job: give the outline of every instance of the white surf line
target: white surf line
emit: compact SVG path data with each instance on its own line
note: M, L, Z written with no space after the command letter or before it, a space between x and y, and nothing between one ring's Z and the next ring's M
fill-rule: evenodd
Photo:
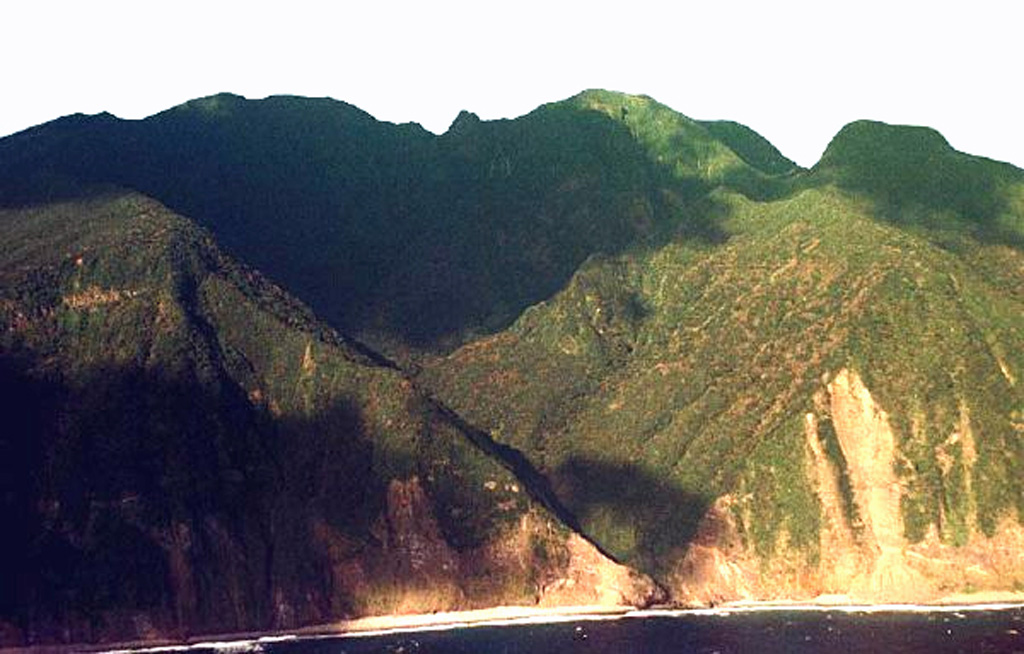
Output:
M314 638L347 638L377 636L402 633L411 633L431 631L439 631L483 627L510 626L528 624L551 624L571 622L587 622L616 620L629 616L631 611L616 612L570 614L560 613L545 615L528 615L465 621L458 621L406 626L399 626L376 630L355 630L346 632L330 633L315 635Z
M660 617L710 616L727 617L735 613L780 612L829 612L862 613L896 612L917 613L1008 610L1024 608L1024 603L993 603L987 604L943 605L888 604L882 605L773 604L755 605L730 605L713 608L685 609L641 609L601 613L565 613L513 616L501 618L474 620L457 620L417 625L394 626L386 628L311 635L302 638L348 638L369 637L408 633L440 631L492 626L510 626L528 624L550 624L572 622L590 622L640 618Z
M374 629L265 636L259 638L230 641L207 641L177 645L109 650L96 654L139 654L187 651L193 649L215 649L221 652L245 652L260 651L260 645L285 641L375 637L380 636L488 627L511 626L529 624L553 624L573 622L589 622L658 617L712 616L725 617L739 613L804 612L872 613L889 612L914 613L955 613L1024 609L1024 603L1003 602L982 604L792 604L747 604L725 605L713 608L673 609L640 609L587 613L558 612L535 614L526 613L502 617L474 619L470 617L460 619L455 612L450 621L429 622Z
M981 604L847 604L727 604L713 608L677 609L650 609L630 611L624 617L634 618L653 617L681 617L689 615L716 616L727 616L737 613L780 612L822 612L867 613L893 612L910 613L949 613L1008 610L1024 608L1024 603L1008 602Z
M280 635L269 635L256 638L237 640L215 641L204 641L200 642L137 648L128 648L98 651L94 654L141 654L148 653L157 654L165 652L179 652L194 649L214 649L224 652L246 652L259 651L262 644L266 644L297 640L300 636L293 634L284 634Z
M231 641L206 641L176 645L108 650L95 654L155 654L186 651L194 649L215 649L222 652L243 652L258 651L261 644L292 640L314 640L344 638L357 638L485 627L609 620L618 619L627 615L631 610L625 607L614 610L574 613L556 610L537 614L527 611L511 615L474 619L471 611L465 616L455 612L448 616L432 616L428 613L421 617L428 621L418 624L396 625L378 629L355 629L348 631L327 631L320 633L289 634ZM440 620L430 621L431 617Z
M154 654L189 651L195 649L215 649L222 652L244 652L259 651L261 644L292 640L312 640L378 636L398 634L473 628L477 627L574 622L619 619L632 610L626 607L601 611L573 613L567 610L552 610L548 612L534 613L529 610L504 616L474 618L472 610L462 614L454 612L449 615L425 614L419 616L424 622L373 629L358 628L347 631L342 630L317 633L287 634L237 640L209 641L135 648L127 648L98 651L94 654Z

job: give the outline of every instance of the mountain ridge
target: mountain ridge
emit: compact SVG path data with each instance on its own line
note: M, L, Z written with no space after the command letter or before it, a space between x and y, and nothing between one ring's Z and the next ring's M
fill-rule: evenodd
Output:
M817 166L801 170L753 131L728 121L695 121L649 98L590 89L514 120L486 121L462 111L445 134L384 123L344 102L283 97L254 102L224 94L186 103L141 121L75 116L0 140L0 384L16 437L0 436L0 507L18 526L14 557L0 571L20 580L0 601L0 631L16 642L171 636L246 626L280 628L354 615L463 608L494 603L711 603L739 599L805 599L842 593L861 601L926 601L974 590L1022 591L1022 443L1024 351L1024 170L957 152L934 130L859 120L839 132Z
M90 129L67 149L58 138L50 148L36 146L34 160L17 162L3 155L3 175L13 182L27 174L51 178L5 185L5 189L71 185L113 184L149 194L205 224L229 250L286 283L338 328L360 334L398 355L406 349L449 347L478 331L492 331L508 324L521 309L553 293L591 252L616 250L679 225L714 239L714 225L678 219L721 173L698 168L716 165L757 180L760 173L741 173L747 165L690 118L676 122L671 111L651 101L593 90L538 109L517 120L475 122L474 136L451 131L436 137L418 127L380 123L361 110L337 101L274 97L254 102L223 94L193 101L138 121L89 120ZM701 164L695 149L680 159L666 141L680 125L698 135L709 159ZM629 121L652 111L671 124L638 145L629 131ZM514 272L517 284L499 279L476 262L479 249ZM459 310L448 317L436 315L417 298L433 296ZM389 307L397 304L430 319L420 327L409 325ZM481 221L493 221L499 240L472 241ZM343 293L329 293L318 280L330 276ZM58 129L58 125L33 131L36 143ZM231 109L211 113L200 108L220 103ZM635 116L621 119L621 109L632 102ZM458 237L447 242L429 234L432 230ZM10 151L23 137L4 139ZM414 262L438 260L429 270ZM293 226L279 225L280 216L288 216ZM662 153L651 157L643 150L654 147Z

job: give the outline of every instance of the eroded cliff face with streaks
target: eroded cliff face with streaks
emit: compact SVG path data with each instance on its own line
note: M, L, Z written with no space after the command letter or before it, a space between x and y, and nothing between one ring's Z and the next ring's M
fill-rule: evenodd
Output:
M500 534L488 542L471 549L457 550L446 540L435 516L435 510L418 477L404 481L392 480L388 486L386 514L374 529L381 539L381 549L370 562L354 561L340 552L332 561L334 585L347 591L341 595L366 598L357 613L365 615L407 614L480 608L504 604L551 606L591 605L626 606L646 606L666 599L665 593L651 579L609 559L586 539L563 528L537 509L521 514L517 520L504 526ZM481 490L482 495L494 491L498 482L490 481ZM517 487L519 482L505 480L506 486Z
M292 627L354 616L514 604L687 603L839 596L880 603L1024 590L1024 321L1024 170L957 152L933 130L860 121L843 128L813 170L799 170L759 136L737 124L694 121L646 97L593 90L510 121L487 122L463 113L445 136L385 123L331 99L208 97L139 122L77 115L0 140L0 505L12 552L0 562L1 642L77 642ZM289 287L288 292L218 249L214 236Z
M897 449L896 441L887 415L876 404L867 388L856 374L844 369L829 384L830 413L842 456L846 463L846 472L860 523L857 527L860 538L859 548L865 553L865 559L849 583L850 594L860 597L906 597L924 590L923 579L906 563L904 532L900 509L900 485L894 472Z
M782 547L772 559L764 560L742 543L731 497L720 498L702 520L700 530L675 576L672 588L683 601L698 603L718 602L727 600L844 598L859 602L930 602L984 592L1019 593L1024 577L1024 529L1009 515L990 536L973 527L965 543L943 542L936 527L915 543L907 538L901 505L905 488L897 474L900 448L888 414L880 407L856 371L843 368L817 397L816 410L805 415L806 466L819 503L821 519L816 565L802 565L806 557L798 550ZM974 443L968 409L962 406L959 421L935 454L948 472L955 463L942 455L945 447L961 445L966 489L973 485Z
M1024 507L1022 388L1024 254L1008 245L944 232L950 241L890 220L942 219L920 204L889 206L884 221L874 197L825 185L767 202L720 189L708 196L726 237L712 247L677 241L588 261L559 294L525 311L513 327L426 362L418 380L461 415L534 461L586 535L619 560L658 579L680 601L811 598L839 594L877 601L926 599L985 590L1015 592L1024 587L1015 548Z

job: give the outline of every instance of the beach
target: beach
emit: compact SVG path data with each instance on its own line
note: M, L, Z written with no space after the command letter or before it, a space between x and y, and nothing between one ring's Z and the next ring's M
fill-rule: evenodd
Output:
M945 612L990 611L1024 607L1024 593L1005 592L948 595L933 603L918 604L902 603L863 603L844 595L819 596L809 601L786 600L770 601L733 601L710 607L668 607L643 609L626 605L593 605L550 607L524 606L501 606L480 609L414 614L370 616L305 627L282 633L247 633L198 636L181 643L126 643L84 648L94 651L115 652L165 652L213 648L228 651L254 651L261 645L301 639L336 638L340 636L369 637L391 634L536 623L581 622L693 615L715 615L726 616L736 613L786 611L828 611L862 613L894 612Z

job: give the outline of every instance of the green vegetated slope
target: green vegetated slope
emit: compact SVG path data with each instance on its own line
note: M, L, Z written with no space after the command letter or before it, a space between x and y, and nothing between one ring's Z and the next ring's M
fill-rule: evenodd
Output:
M454 347L473 335L506 328L524 308L556 293L590 254L619 252L637 241L657 239L681 229L694 238L716 238L716 228L688 208L712 187L729 182L759 194L774 191L770 175L791 168L764 140L739 126L695 122L647 98L590 90L565 101L551 103L515 120L483 121L464 111L446 134L436 137L417 126L381 123L356 108L334 100L279 97L254 102L226 94L196 100L140 121L122 121L108 115L67 117L0 141L0 198L9 202L72 193L83 185L111 184L141 191L210 228L227 249L285 285L335 327L361 336L393 352Z
M826 519L807 444L805 414L817 414L820 436L844 494L850 530L862 528L841 449L836 444L824 395L840 370L856 371L892 424L898 444L893 466L900 489L900 516L906 541L917 544L934 528L941 543L964 545L974 533L993 535L1004 518L1019 521L1024 511L1024 464L1022 371L1024 258L1018 249L1024 176L1018 169L957 153L924 130L877 125L852 126L840 134L813 173L793 180L785 198L763 202L721 188L694 209L712 216L724 237L719 245L679 241L589 260L560 294L527 310L508 331L469 345L429 365L424 377L453 408L536 460L588 534L621 559L665 580L675 575L706 511L717 498L727 494L744 543L769 569L772 559L789 560L796 569L817 567ZM961 436L966 415L974 438L969 454ZM893 181L875 166L880 159L902 181ZM920 152L902 146L921 143Z
M752 166L767 174L780 175L797 172L799 168L795 163L787 158L772 144L762 136L745 125L727 120L700 121L701 125L713 136L727 145L746 162Z
M902 126L869 121L858 121L843 128L834 138L807 178L811 184L831 183L871 198L874 216L898 225L947 247L955 247L960 236L969 235L977 240L1020 246L1024 237L1024 192L1021 170L1011 165L954 151L938 132L926 127Z
M0 406L5 417L0 437L0 512L4 516L6 553L0 565L0 630L7 645L180 637L193 633L280 628L356 615L535 602L549 580L567 574L569 530L531 497L532 488L477 445L462 424L416 390L404 375L317 321L308 309L258 273L224 256L206 232L143 195L118 192L0 212Z
M566 530L530 497L536 497L621 561L655 576L680 599L692 597L704 553L743 584L704 597L784 597L850 590L822 572L844 557L869 573L863 597L883 601L895 595L877 579L900 577L903 588L918 585L886 529L897 523L899 546L945 570L977 569L986 588L1024 587L1024 573L1011 557L992 562L976 543L1010 533L1024 512L1022 358L1024 172L954 151L932 130L862 122L843 128L813 170L800 171L757 134L732 122L696 122L646 97L590 90L512 121L483 121L464 111L444 136L378 122L352 106L328 100L275 98L254 102L226 95L197 100L142 121L73 116L0 141L0 201L26 207L4 213L3 356L11 406L27 405L22 430L46 433L41 450L7 439L4 447L47 466L10 466L11 510L26 525L18 561L41 561L27 582L46 609L16 620L114 621L113 606L162 606L160 625L294 624L340 613L475 605L567 586ZM118 194L82 203L81 188L94 184L140 189L201 222L243 259L279 281L330 323L399 355L414 352L424 368L414 383L374 353L319 324L300 303L218 252L205 233L139 196ZM113 542L138 542L139 570L167 565L193 594L111 590L102 564L64 564L107 551ZM142 536L106 538L97 517ZM875 460L855 449L863 431L877 446ZM742 546L730 549L714 539L731 530ZM851 425L891 425L895 443L890 456L882 428ZM56 582L70 570L84 570L71 586ZM935 592L963 590L944 577Z

